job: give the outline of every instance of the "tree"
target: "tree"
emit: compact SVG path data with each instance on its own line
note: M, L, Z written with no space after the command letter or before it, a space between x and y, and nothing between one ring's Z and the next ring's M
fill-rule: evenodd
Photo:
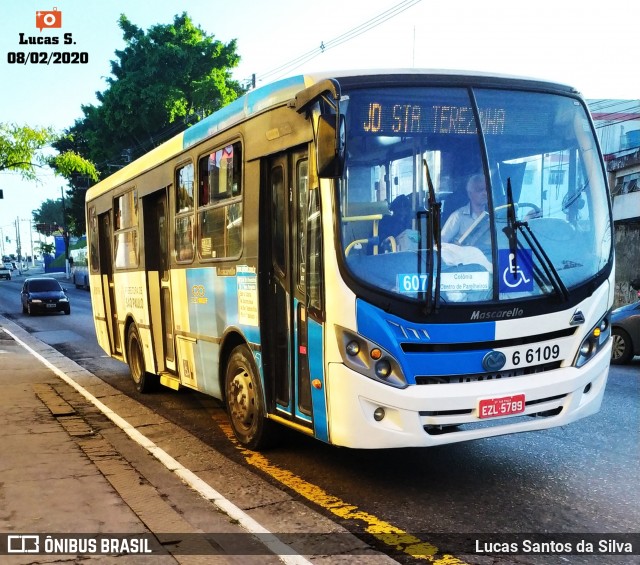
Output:
M40 242L38 246L39 251L44 255L49 255L54 253L55 249L55 244L51 244L43 242Z
M231 102L247 90L231 77L231 69L238 65L240 58L236 51L236 40L224 44L194 24L187 14L175 15L173 24L156 24L145 32L129 20L124 14L120 16L119 23L125 43L125 49L115 51L116 59L111 61L111 74L106 91L97 93L98 105L82 105L83 118L77 120L54 145L63 154L70 151L96 163L101 179L155 147L200 119ZM89 176L75 173L66 177L71 187L68 210L76 231L85 228L84 197L89 184Z
M111 61L111 77L107 79L108 89L96 94L100 104L82 106L83 116L67 131L68 137L57 144L58 150L72 150L97 164L102 176L147 152L196 121L229 103L245 92L240 83L231 79L230 69L238 65L240 58L236 51L236 42L222 43L194 24L186 12L175 16L172 24L158 24L151 27L146 33L122 14L119 21L126 47L115 52L117 59Z
M72 150L67 150L56 155L50 156L45 155L42 150L60 140L60 135L56 134L52 128L35 128L25 125L21 126L14 124L0 123L0 171L10 170L18 172L25 180L37 180L37 169L48 166L54 169L57 174L65 176L79 173L97 180L97 172L93 164Z
M61 198L56 200L48 199L44 201L38 210L34 210L32 214L35 230L40 233L47 236L58 230L58 226L65 226L66 222L64 216L64 210Z

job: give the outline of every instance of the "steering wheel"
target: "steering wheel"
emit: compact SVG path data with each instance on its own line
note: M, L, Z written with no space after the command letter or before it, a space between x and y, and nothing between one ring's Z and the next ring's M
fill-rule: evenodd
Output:
M520 209L525 208L525 209L530 208L532 212L528 212L523 218L530 219L542 217L542 212L541 208L537 205L529 202L518 202L516 205L517 210L520 211Z

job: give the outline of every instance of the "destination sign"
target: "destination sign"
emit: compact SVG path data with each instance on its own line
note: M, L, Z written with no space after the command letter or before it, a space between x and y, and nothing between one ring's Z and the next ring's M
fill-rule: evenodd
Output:
M473 110L470 106L457 105L424 105L408 102L385 102L371 101L358 107L356 111L355 124L356 129L365 134L382 135L456 134L461 135L478 133L477 123ZM497 107L479 108L479 117L483 132L488 135L502 135L505 131L508 116L505 108Z

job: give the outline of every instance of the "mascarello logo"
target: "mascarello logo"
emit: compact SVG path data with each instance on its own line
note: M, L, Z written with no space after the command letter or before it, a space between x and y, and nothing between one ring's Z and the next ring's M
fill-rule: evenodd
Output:
M58 11L55 6L52 10L47 11L43 10L38 10L36 13L36 27L42 32L43 28L62 28L62 12Z

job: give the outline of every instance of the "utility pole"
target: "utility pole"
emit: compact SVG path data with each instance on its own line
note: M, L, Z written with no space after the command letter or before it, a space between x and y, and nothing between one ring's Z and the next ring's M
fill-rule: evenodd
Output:
M30 238L31 260L31 266L35 268L35 256L33 242L33 230L32 219L29 219L29 230Z
M16 233L16 242L17 250L16 248L17 256L17 261L21 261L22 257L21 256L21 244L19 224L19 217L16 217L15 225Z
M63 216L63 220L62 231L63 239L65 246L65 271L67 278L70 276L69 255L69 235L67 229L67 223L65 202L64 191L64 187L61 187L61 193Z
M21 219L20 221L24 222L28 222L29 226L30 249L31 262L31 266L35 266L34 256L33 237L33 223L32 219Z

